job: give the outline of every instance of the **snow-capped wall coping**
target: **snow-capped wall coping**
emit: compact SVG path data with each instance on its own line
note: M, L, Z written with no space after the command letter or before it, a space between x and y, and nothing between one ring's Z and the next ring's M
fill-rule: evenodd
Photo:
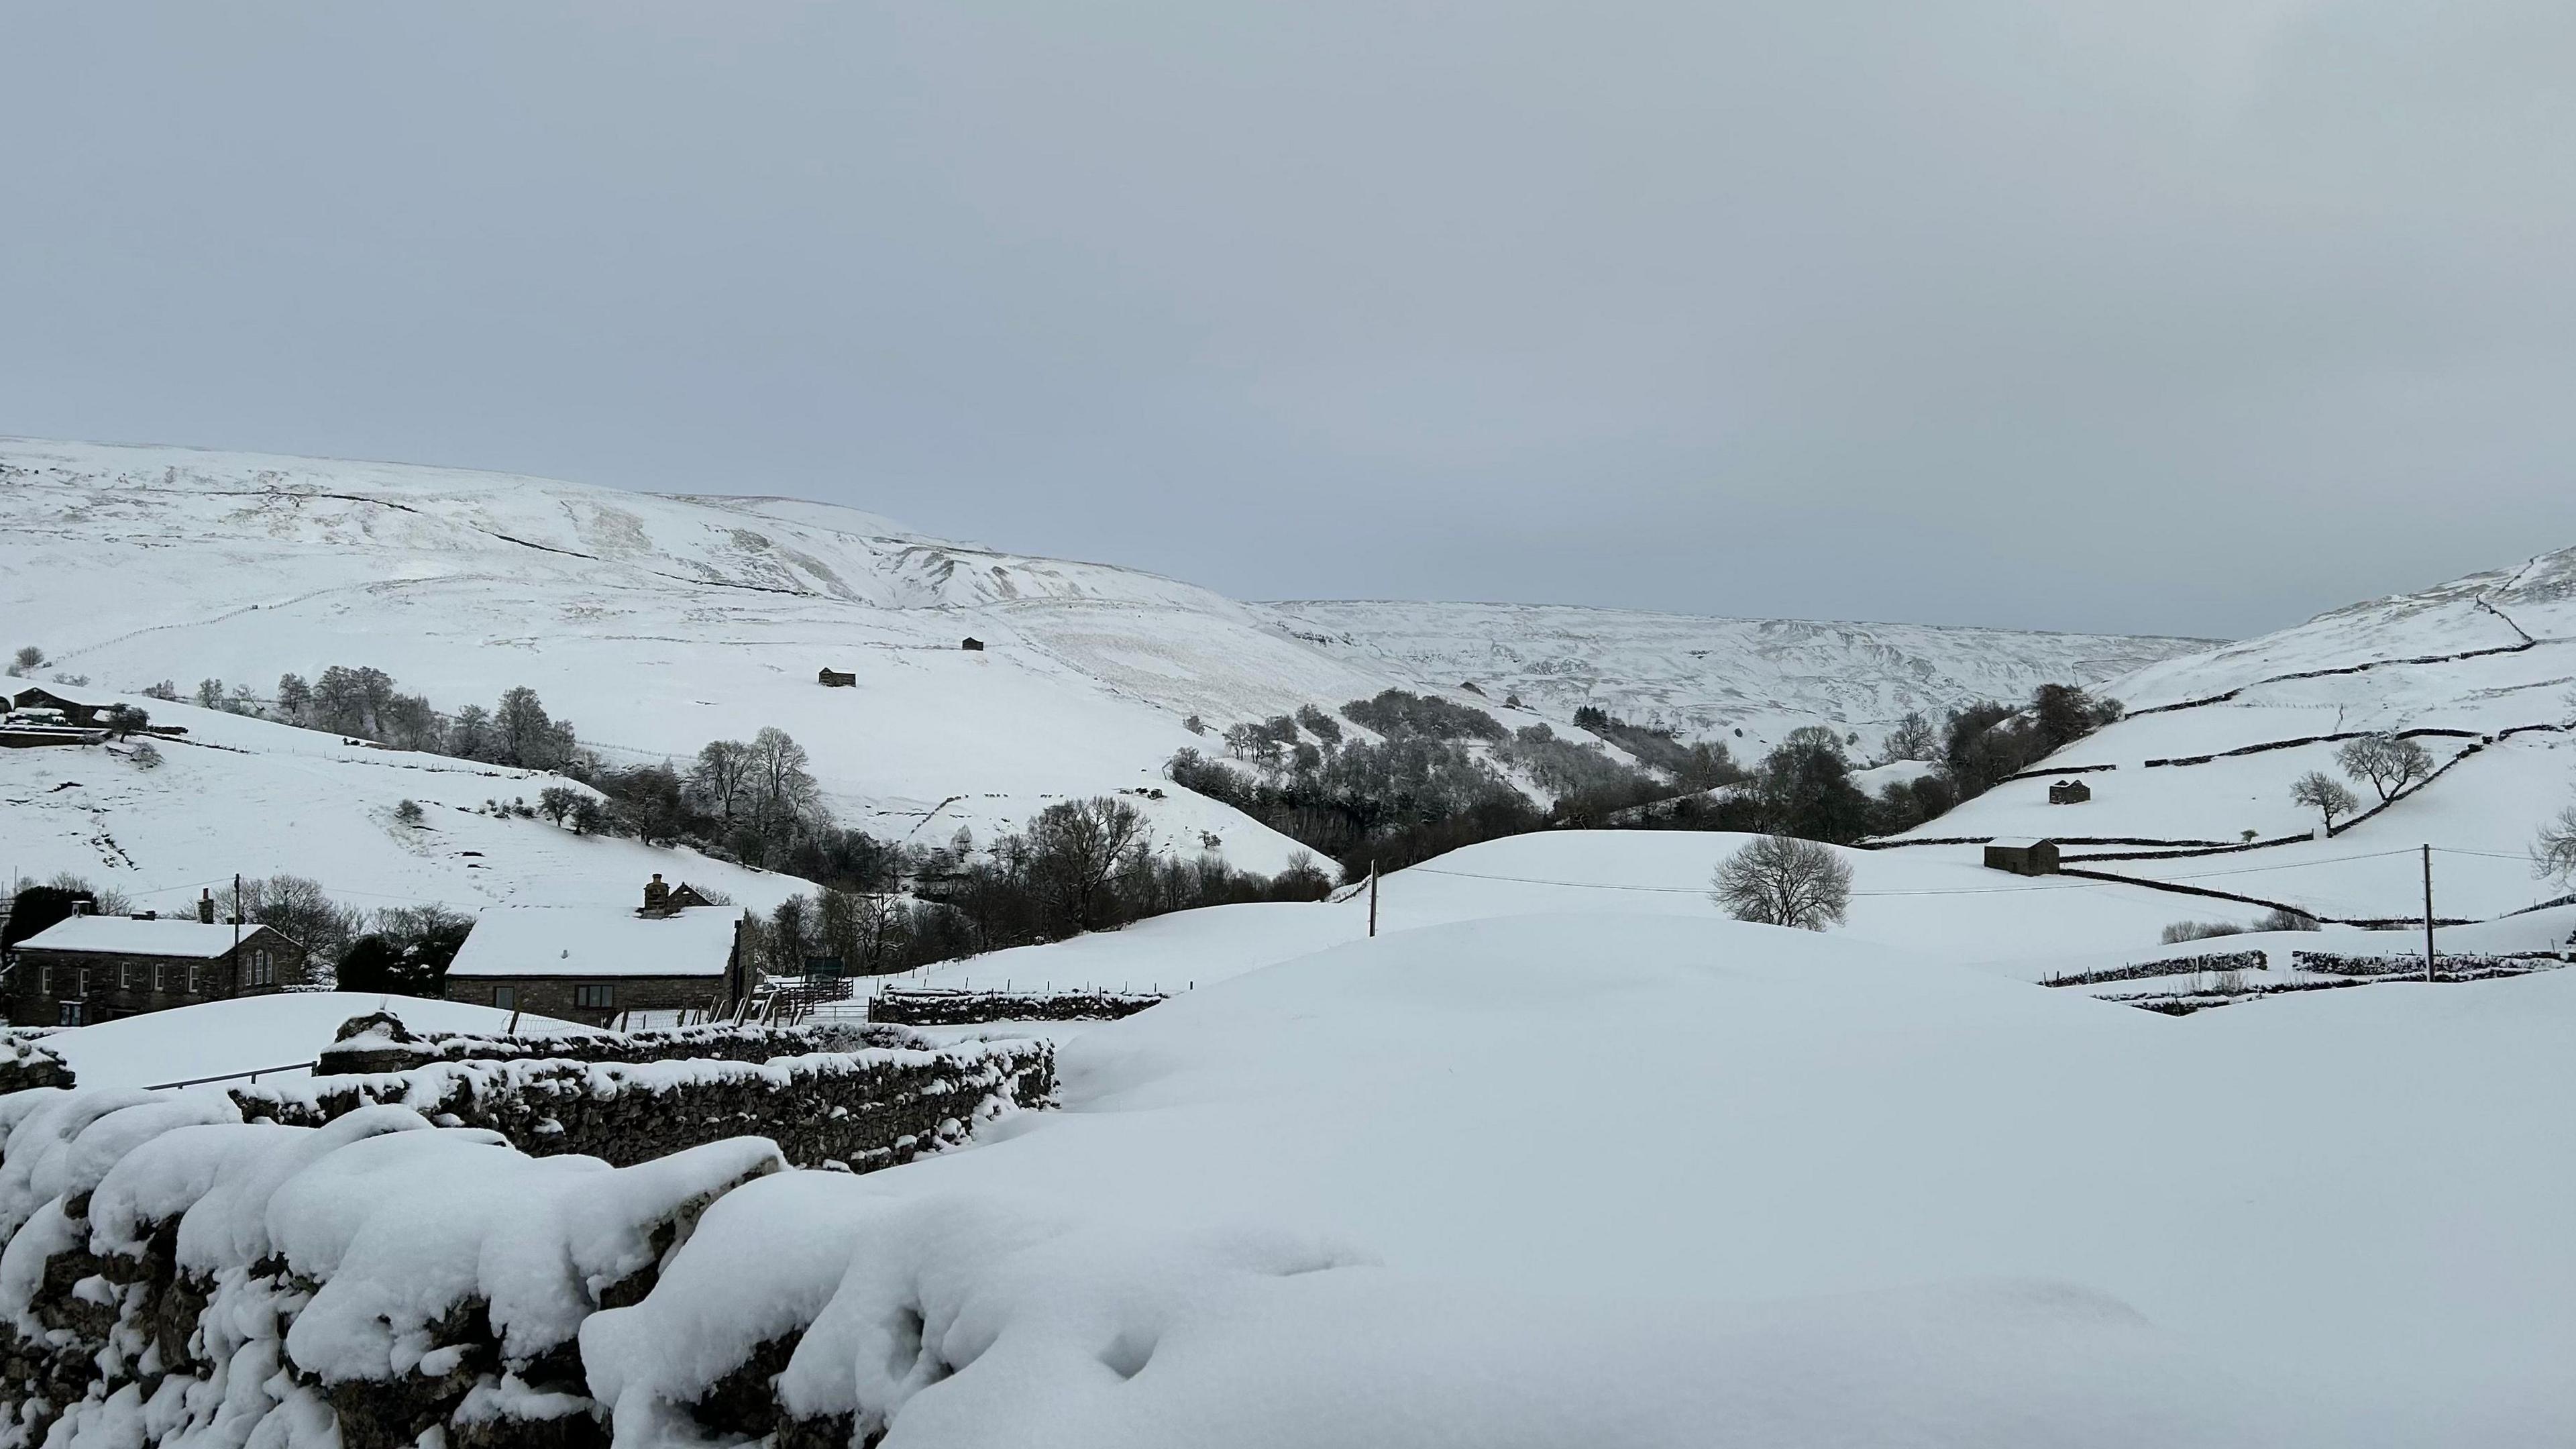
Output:
M59 1053L43 1043L39 1034L0 1030L0 1095L37 1087L69 1087L75 1084L73 1070Z
M594 1034L555 1038L532 1038L456 1032L414 1033L390 1010L344 1022L336 1041L320 1053L313 1070L315 1076L370 1074L407 1070L437 1062L540 1059L632 1063L665 1060L767 1061L782 1057L896 1047L936 1050L939 1043L899 1027L843 1023L790 1027L721 1024L668 1030Z
M559 1442L567 1426L588 1431L591 1402L577 1347L578 1329L595 1310L640 1302L711 1202L785 1165L774 1143L741 1137L623 1169L587 1157L529 1157L486 1131L442 1129L403 1107L375 1106L314 1129L246 1120L223 1094L36 1090L0 1100L0 1355L13 1370L7 1442L340 1444L345 1449L395 1449L432 1431L487 1446Z

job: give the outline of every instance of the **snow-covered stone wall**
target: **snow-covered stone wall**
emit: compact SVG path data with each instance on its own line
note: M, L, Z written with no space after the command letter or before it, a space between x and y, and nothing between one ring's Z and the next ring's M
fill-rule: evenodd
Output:
M622 1169L584 1156L528 1156L487 1130L439 1127L407 1107L367 1106L316 1128L246 1120L225 1094L41 1089L0 1099L0 1402L0 1445L177 1443L305 1449L384 1449L441 1441L458 1449L560 1449L603 1440L577 1344L580 1327L596 1310L640 1303L709 1205L734 1188L787 1166L773 1142L739 1137Z
M0 1031L0 1095L35 1087L68 1087L74 1084L74 1072L61 1056L43 1043L39 1037L28 1033Z
M442 1125L486 1128L530 1155L581 1154L626 1166L730 1137L763 1135L797 1165L871 1171L964 1140L979 1121L1048 1101L1054 1089L1053 1048L1037 1040L977 1041L941 1046L874 1047L848 1052L819 1052L758 1062L695 1059L635 1062L586 1062L561 1058L439 1062L407 1072L261 1082L236 1088L233 1097L246 1117L314 1128L380 1105L400 1105Z
M543 1059L628 1063L674 1060L763 1062L782 1057L880 1047L930 1047L935 1044L910 1032L858 1024L834 1023L792 1027L723 1024L666 1030L550 1037L517 1037L458 1032L413 1032L392 1012L380 1012L344 1023L335 1042L320 1053L313 1070L317 1076L387 1073L443 1062Z

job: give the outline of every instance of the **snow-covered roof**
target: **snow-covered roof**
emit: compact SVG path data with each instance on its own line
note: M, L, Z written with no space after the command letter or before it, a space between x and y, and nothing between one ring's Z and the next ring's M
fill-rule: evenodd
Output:
M137 919L120 916L72 916L19 943L19 948L206 959L218 958L232 949L237 938L246 939L261 927L247 926L238 929L229 924L203 924L191 918Z
M621 909L502 906L484 910L448 970L450 977L582 975L587 976L720 976L730 963L738 908L696 907L654 919Z

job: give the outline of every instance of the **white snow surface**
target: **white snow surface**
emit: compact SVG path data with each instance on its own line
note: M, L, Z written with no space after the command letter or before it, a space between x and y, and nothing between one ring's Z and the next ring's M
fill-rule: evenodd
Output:
M583 975L722 976L730 961L741 910L733 907L694 907L657 918L645 918L632 910L509 906L483 910L450 966L448 976Z
M533 800L547 785L577 786L562 777L373 746L282 724L143 697L84 690L85 697L125 700L148 709L155 723L185 726L187 736L154 742L163 763L139 769L126 746L0 750L0 813L18 874L37 881L64 870L126 894L137 908L190 914L202 890L227 900L235 873L255 879L282 872L318 880L340 904L364 909L435 901L469 912L500 901L599 907L635 906L652 873L718 890L757 910L812 887L800 880L628 839L587 836L538 820L485 813L486 801ZM423 823L406 825L396 815L404 798L424 807Z
M2178 1021L1949 965L1850 933L1819 936L1672 912L1607 909L1418 926L1251 971L1064 1043L1064 1112L1016 1117L992 1144L863 1178L783 1173L721 1201L645 1303L588 1321L584 1359L627 1444L685 1442L683 1405L758 1343L811 1324L779 1382L799 1413L853 1412L891 1446L1466 1444L2359 1445L2568 1442L2576 1427L2562 1366L2576 1345L2576 1248L2562 1222L2576 1154L2556 1118L2575 1085L2576 972L2462 986L2391 985L2262 1002Z
M215 1001L51 1032L41 1040L67 1060L82 1087L138 1087L311 1063L346 1021L381 1010L391 1010L417 1031L499 1033L509 1030L513 1013L479 1005L362 993L296 991ZM518 1017L517 1033L528 1038L592 1033L597 1029L530 1014Z

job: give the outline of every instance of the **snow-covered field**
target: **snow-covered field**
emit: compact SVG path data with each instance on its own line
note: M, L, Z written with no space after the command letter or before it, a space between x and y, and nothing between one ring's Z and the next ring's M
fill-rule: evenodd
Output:
M2576 798L2576 700L2576 550L2564 550L2514 568L2337 610L2276 634L2152 664L2102 687L2131 705L2132 714L2049 758L2039 769L2112 766L2081 775L2093 798L2079 805L2047 805L2047 777L2011 781L1898 839L2010 837L2235 841L2247 830L2267 840L2311 831L2319 818L2290 800L2292 782L2311 770L2340 778L2334 742L2299 744L2191 763L2159 764L2292 741L2388 730L2449 730L2469 737L2420 737L2436 766L2459 762L2423 788L2324 841L2301 840L2244 853L2103 862L2097 868L2284 902L2321 915L2383 920L2422 913L2422 845L2434 846L2434 912L2443 918L2492 918L2567 894L2566 882L2536 877L2529 852L2538 828ZM1976 847L1924 846L1905 851L1972 858ZM2379 803L2368 784L2348 781L2365 806ZM2068 845L2068 864L2098 850Z
M381 1010L393 1011L415 1030L497 1034L512 1028L513 1013L470 1004L344 992L292 992L275 995L225 1000L45 1033L41 1041L66 1059L83 1087L138 1088L280 1068L299 1069L310 1064L347 1020ZM527 1014L518 1018L514 1030L523 1037L548 1037L591 1032L592 1028Z
M595 1318L582 1335L594 1382L638 1443L732 1354L814 1317L785 1378L809 1410L885 1414L902 1444L1609 1444L2308 1445L2564 1443L2576 1429L2563 1366L2576 1344L2576 1245L2563 1224L2576 1154L2557 1117L2576 1086L2576 973L2458 986L2393 985L2258 1003L2178 1021L1956 967L1853 932L1820 937L1649 908L1419 925L1252 971L1064 1043L1065 1111L1016 1119L996 1143L856 1180L795 1173L745 1188L712 1212L651 1300Z

